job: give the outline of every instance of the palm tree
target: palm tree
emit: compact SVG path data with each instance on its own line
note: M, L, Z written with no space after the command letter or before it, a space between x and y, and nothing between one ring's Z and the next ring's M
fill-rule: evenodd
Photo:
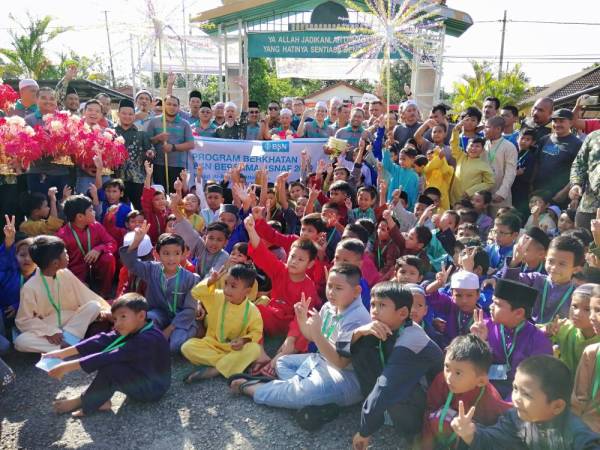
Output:
M39 19L27 14L29 23L25 25L20 24L11 14L9 16L13 22L19 26L21 33L14 31L10 31L12 48L4 49L0 49L0 55L6 59L0 67L5 74L11 74L15 76L24 76L35 79L40 79L44 77L44 73L51 67L51 63L45 54L45 45L52 40L69 29L64 27L49 27L52 17L48 16Z
M507 104L515 105L526 96L529 81L525 73L521 71L521 67L518 63L509 71L504 73L500 81L493 73L492 63L485 61L483 62L471 61L471 63L474 75L463 75L463 81L453 83L454 93L452 97L452 103L454 111L459 112L470 106L476 106L481 108L485 97L490 96L497 97L502 105Z

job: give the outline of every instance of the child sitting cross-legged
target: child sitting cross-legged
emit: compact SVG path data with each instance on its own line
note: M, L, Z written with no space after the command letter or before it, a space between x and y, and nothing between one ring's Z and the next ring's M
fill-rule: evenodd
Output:
M599 381L600 377L600 343L596 343L585 347L576 370L574 388L571 403L574 413L578 415L593 431L600 432L600 410L597 408L600 403ZM592 289L589 302L590 313L589 318L596 335L600 335L600 284L589 285Z
M480 426L472 421L478 407L471 407L466 413L464 402L459 402L458 415L451 421L451 426L460 439L473 450L480 449L596 449L600 447L600 436L589 429L569 408L571 392L573 385L569 370L563 362L549 355L537 355L520 362L513 383L512 403L514 407L503 414L494 426Z
M183 239L177 235L165 233L159 237L156 246L158 261L143 261L138 257L137 250L151 226L145 220L141 227L136 229L134 238L129 246L123 246L120 250L121 260L130 273L136 276L146 283L146 296L149 307L148 316L163 333L169 341L171 353L178 353L184 342L195 336L197 331L196 316L197 304L191 296L190 289L201 281L197 274L191 273L180 266L182 255L185 249Z
M488 379L488 371L492 363L492 356L489 346L475 335L465 335L454 338L446 350L443 373L438 374L428 389L426 419L423 427L421 449L426 450L456 448L457 442L457 435L451 431L450 423L457 413L459 402L463 402L466 408L475 407L474 421L487 426L495 424L501 414L511 408L510 403L504 401Z
M263 324L260 312L248 297L256 278L256 273L251 265L235 264L228 269L225 275L223 289L215 289L219 272L212 272L209 278L196 285L192 290L192 295L202 306L205 312L207 330L204 338L192 338L186 341L181 349L182 354L193 364L199 366L183 380L188 383L221 375L227 378L234 374L242 372L260 356L261 350L259 342L262 338Z
M100 297L88 288L67 268L69 258L63 241L57 237L41 235L33 239L29 247L30 257L39 268L21 288L20 302L15 321L20 333L13 343L18 351L40 353L57 350L68 341L79 340L84 337L89 325L97 319L107 320L111 318L109 305Z
M119 272L117 288L117 297L129 292L136 292L143 296L146 294L146 283L136 275L130 272L126 266L122 266ZM154 249L150 240L149 236L146 235L139 244L137 248L137 256L142 261L151 261L155 259L153 253ZM132 244L135 237L135 230L126 234L123 239L123 246L129 246ZM143 225L143 219L141 225Z
M600 342L600 336L595 333L593 325L590 320L590 299L593 289L596 285L589 283L578 286L573 293L568 319L560 319L557 315L553 321L543 326L542 328L555 346L555 355L559 357L569 368L574 376L582 354L585 348L590 345Z
M399 435L408 439L414 437L421 429L426 403L426 395L420 383L424 377L432 377L441 370L443 357L440 349L419 326L412 323L410 317L413 300L412 292L396 282L381 282L371 289L371 322L353 330L343 333L338 337L336 347L340 355L351 359L365 400L361 412L360 428L353 438L353 449L366 449L369 445L372 435L387 421L391 421Z
M354 265L342 264L333 266L328 275L326 291L328 301L319 312L311 308L311 298L305 298L295 305L295 312L300 330L305 338L315 343L319 352L299 355L285 355L278 359L275 369L279 379L267 383L241 373L229 379L232 391L251 396L256 403L276 407L299 410L296 417L302 427L311 430L317 429L336 416L340 406L347 406L359 402L362 398L358 379L350 365L350 359L339 355L336 350L337 339L342 333L351 332L369 322L369 314L363 305L360 295L360 270Z
M60 380L66 374L80 369L87 373L97 372L93 382L80 397L54 401L54 410L59 413L65 413L73 411L73 415L79 417L99 411L107 411L111 409L111 398L116 391L124 392L129 398L143 402L157 401L169 390L171 379L171 364L169 354L169 346L163 334L147 316L148 304L143 297L135 293L128 293L118 298L112 305L111 309L114 322L114 331L93 336L75 345L43 355L44 358L57 358L64 361L49 371L49 375ZM73 357L78 359L66 360Z

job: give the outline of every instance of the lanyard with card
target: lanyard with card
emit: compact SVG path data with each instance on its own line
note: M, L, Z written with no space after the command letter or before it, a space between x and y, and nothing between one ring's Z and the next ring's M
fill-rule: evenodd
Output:
M333 316L328 310L327 312L321 330L321 332L327 340L330 338L336 326L340 319L340 315ZM331 318L331 323L329 322Z
M175 285L173 293L173 298L172 303L169 303L168 298L167 300L167 304L172 314L176 314L177 304L177 298L179 286L181 267L178 267L177 272L175 278ZM164 271L161 271L161 288L166 299L167 297L168 283L165 276Z
M58 301L55 301L54 297L53 297L48 284L44 275L40 273L47 295L49 301L51 305L54 309L57 315L58 328L62 329L62 313L60 301L60 285L58 276L55 276L55 280L57 293L57 297Z
M378 343L378 349L379 357L383 370L385 367L386 360L383 346L383 341L379 340ZM403 330L404 329L404 325L402 325L398 330L391 335L388 339L392 339L395 342Z
M111 343L100 352L102 353L106 353L119 348L123 347L128 341L123 341L130 335L120 335ZM148 330L153 327L153 322L151 321L140 330L138 334L140 334Z
M90 252L92 248L91 245L91 236L89 227L86 228L87 250L87 252L85 251L78 235L71 225L71 223L68 224L68 225L72 233L78 247L80 251L84 257Z
M438 428L438 432L440 436L443 434L446 417L450 415L452 417L447 417L451 420L456 415L456 411L450 409L450 405L454 396L454 392L449 392L445 403L443 407L439 413ZM457 437L455 432L453 432L448 438L443 440L444 444L444 447L449 446ZM485 386L482 386L473 406L476 408L483 395L485 391Z
M549 282L547 278L545 278L541 301L539 317L537 323L540 324L545 324L551 321L557 315L559 311L566 301L570 298L574 288L572 284L563 295L560 300L558 305L555 310L553 314L549 316L548 320L544 320L544 313L547 297L548 296Z
M508 380L508 373L511 369L510 359L516 347L517 341L517 337L519 333L525 325L526 321L524 321L516 327L510 347L506 345L505 329L503 325L500 325L500 334L502 342L504 355L505 355L505 364L493 364L490 368L488 376L491 380Z
M221 311L220 332L220 342L224 343L229 341L225 337L224 325L225 323L225 315L228 301L224 299L223 306ZM238 337L243 333L248 323L248 317L250 304L249 300L245 300L246 303L244 311L241 329Z

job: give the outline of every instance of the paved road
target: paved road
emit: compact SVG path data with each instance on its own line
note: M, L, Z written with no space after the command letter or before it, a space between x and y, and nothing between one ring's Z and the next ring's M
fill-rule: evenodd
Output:
M357 428L359 419L359 406L350 409L318 432L311 434L299 428L289 412L255 405L248 397L231 396L223 379L215 379L191 386L184 385L181 380L190 368L182 358L176 357L173 362L173 379L171 389L159 403L143 404L125 401L124 395L116 394L113 398L113 412L101 413L82 419L75 419L67 415L58 416L51 411L51 400L80 394L93 378L80 372L68 374L61 382L51 379L43 372L33 366L37 360L35 356L12 353L5 360L16 372L18 378L11 391L0 394L0 449L53 449L57 448L122 450L145 449L351 449L351 437ZM403 448L391 429L387 427L376 435L371 449L398 449Z

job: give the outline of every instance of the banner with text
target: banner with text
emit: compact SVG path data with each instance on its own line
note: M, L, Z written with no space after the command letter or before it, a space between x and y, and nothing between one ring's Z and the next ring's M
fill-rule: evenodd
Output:
M194 174L199 163L203 165L203 179L208 180L221 180L225 172L241 162L245 164L244 174L249 182L253 182L256 170L265 165L269 175L269 181L274 182L277 176L283 172L290 172L290 180L300 179L301 151L306 149L314 168L320 159L327 158L322 149L327 139L306 139L262 141L236 140L196 137L196 148L190 152L193 162L193 172Z

